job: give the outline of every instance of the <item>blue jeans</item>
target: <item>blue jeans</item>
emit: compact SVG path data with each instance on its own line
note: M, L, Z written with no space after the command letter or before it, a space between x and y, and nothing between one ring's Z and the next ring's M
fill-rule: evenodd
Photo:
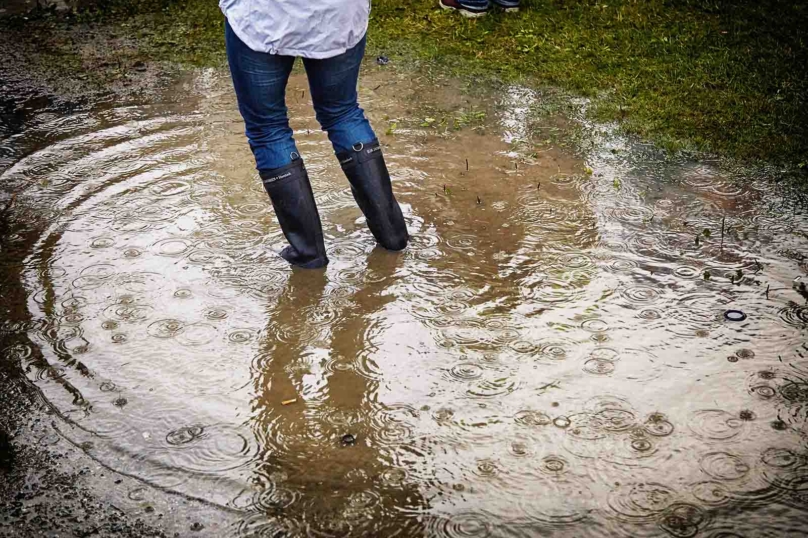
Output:
M225 35L227 56L240 112L246 125L246 134L259 170L269 170L288 165L299 155L288 120L285 93L287 82L296 58L253 51L238 38L226 22ZM357 82L366 42L364 37L355 47L338 56L320 60L303 58L317 120L327 133L335 153L348 152L356 144L375 141L376 136L357 101Z
M458 3L462 6L467 7L473 9L485 10L490 8L490 0L458 0Z
M457 0L462 5L474 9L488 9L490 6L492 1L504 8L512 8L519 7L520 0Z

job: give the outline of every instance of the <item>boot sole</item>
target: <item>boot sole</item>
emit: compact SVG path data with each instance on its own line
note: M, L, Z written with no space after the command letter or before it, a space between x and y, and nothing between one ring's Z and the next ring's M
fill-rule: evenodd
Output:
M449 11L458 11L463 17L468 18L478 18L486 15L489 11L484 11L476 12L470 11L463 9L459 9L449 6L444 5L440 0L438 2L441 9Z

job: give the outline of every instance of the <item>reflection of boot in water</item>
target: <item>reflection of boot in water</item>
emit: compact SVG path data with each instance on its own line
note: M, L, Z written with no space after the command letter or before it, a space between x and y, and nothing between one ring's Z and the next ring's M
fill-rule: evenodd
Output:
M262 406L269 410L281 410L288 414L301 406L282 406L282 402L296 399L299 394L299 387L295 386L288 370L294 367L293 363L301 358L311 341L316 335L309 331L308 317L312 307L316 306L322 299L328 281L325 271L303 271L296 269L291 273L284 290L278 299L266 329L266 337L261 365L261 371L257 372L260 382L258 388L264 399Z
M343 170L349 181L355 199L366 218L368 226L379 244L389 250L398 251L406 247L408 240L408 234L402 213L393 193L389 173L386 167L379 142L375 140L367 144L357 144L352 151L341 153L337 155Z
M271 305L263 353L266 358L262 368L255 372L258 377L254 431L262 447L255 482L266 484L271 495L295 500L268 515L280 515L292 525L305 527L314 535L365 536L422 535L422 522L410 515L422 510L425 502L414 484L386 478L399 476L388 451L380 451L379 432L386 409L377 399L378 381L358 368L358 356L369 353L375 342L367 342L370 328L395 296L385 292L394 281L395 271L403 259L377 248L368 259L367 280L351 295L337 299L323 293L327 279L320 272L294 271L278 301ZM319 308L339 310L335 320L324 329L309 330ZM318 363L309 355L315 340L321 342L324 335L330 342L326 348L333 368L325 368L326 356ZM297 403L284 406L282 401L296 397ZM344 443L345 434L353 435L357 441Z
M317 501L308 507L308 513L319 529L352 527L352 535L368 535L389 536L394 528L401 532L408 528L416 528L419 524L397 514L398 510L420 505L423 501L414 489L404 484L389 485L385 480L392 468L388 453L380 452L380 429L386 425L382 417L386 409L377 399L379 382L359 363L377 358L368 356L379 343L374 340L381 335L369 329L377 323L385 307L397 298L385 291L393 285L396 270L403 261L400 257L378 248L368 258L365 283L360 285L352 295L346 297L345 307L331 327L330 357L333 367L329 370L319 411L323 419L320 427L325 435L315 454L309 457L305 471L299 475L299 485L316 495ZM346 434L357 440L348 447L341 442Z
M256 398L255 434L262 449L258 459L262 462L257 469L261 476L269 477L278 472L287 473L288 467L294 464L296 454L300 449L299 443L305 443L307 436L306 404L301 397L302 387L298 378L294 374L311 341L315 337L308 321L312 309L321 302L328 281L325 271L309 271L293 269L280 296L273 303L256 369L253 373Z
M269 170L260 170L260 175L265 189L269 195L282 230L290 245L279 254L291 264L305 268L318 268L327 265L328 259L325 250L321 223L307 173L302 160L298 158L288 165L283 167Z

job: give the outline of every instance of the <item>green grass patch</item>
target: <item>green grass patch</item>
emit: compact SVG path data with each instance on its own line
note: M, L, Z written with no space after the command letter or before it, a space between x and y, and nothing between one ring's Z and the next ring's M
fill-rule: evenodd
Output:
M523 1L524 9L516 15L495 12L481 19L470 20L435 9L434 1L375 0L370 35L374 48L413 51L421 58L433 59L460 73L494 74L506 80L534 80L593 98L592 115L603 121L619 120L624 130L655 141L670 149L691 148L742 158L804 163L808 157L808 7L803 3L774 0L756 2L633 0L594 1L546 0Z

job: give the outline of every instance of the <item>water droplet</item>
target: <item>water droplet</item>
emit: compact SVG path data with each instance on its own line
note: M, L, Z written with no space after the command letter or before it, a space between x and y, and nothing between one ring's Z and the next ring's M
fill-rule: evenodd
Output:
M563 428L568 428L571 423L570 419L564 416L558 416L560 417L556 417L553 421L553 423L556 427Z

